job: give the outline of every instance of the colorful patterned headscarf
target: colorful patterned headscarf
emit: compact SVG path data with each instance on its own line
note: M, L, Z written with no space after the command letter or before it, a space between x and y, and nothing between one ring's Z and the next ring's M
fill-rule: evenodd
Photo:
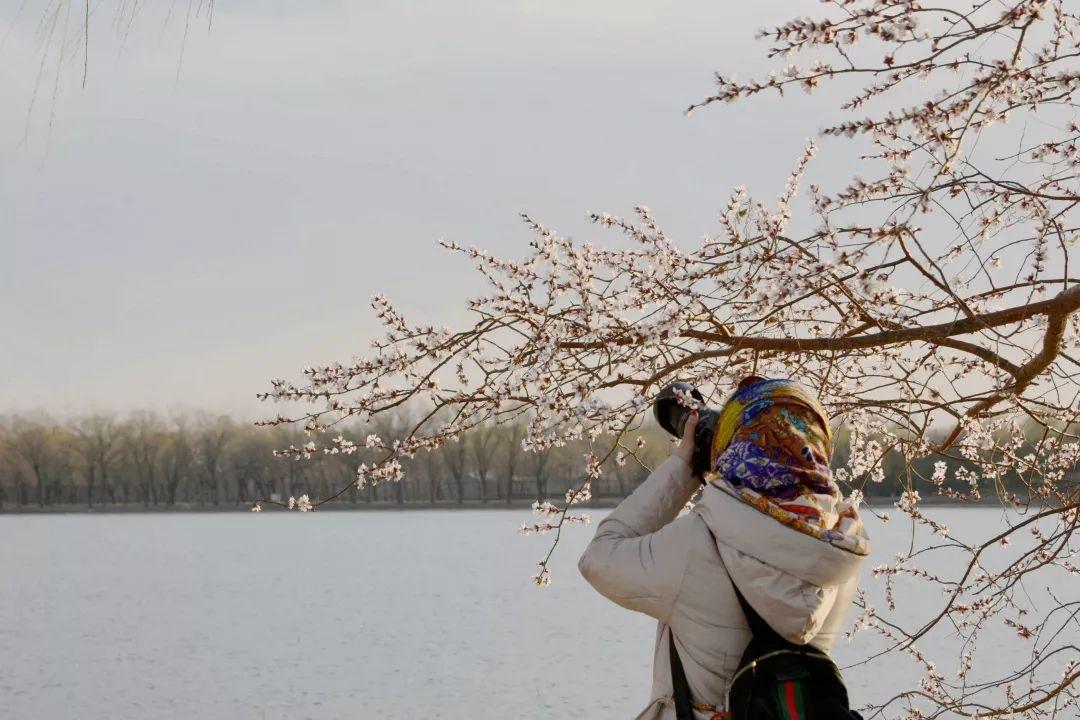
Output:
M772 379L752 376L743 380L721 409L711 451L714 471L734 488L747 490L819 531L828 530L838 525L841 495L832 478L829 462L832 451L832 437L826 412L817 399L799 384L787 379Z

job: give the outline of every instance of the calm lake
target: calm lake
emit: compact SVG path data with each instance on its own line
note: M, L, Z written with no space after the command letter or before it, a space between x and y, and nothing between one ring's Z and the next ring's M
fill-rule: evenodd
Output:
M245 719L314 718L629 718L648 698L654 620L619 609L592 591L577 574L576 559L596 527L569 529L555 555L552 586L539 591L529 581L549 539L516 535L527 511L429 511L389 512L0 516L0 605L5 610L0 630L0 717L23 720L200 718ZM919 675L905 658L891 656L845 672L854 697L880 696L883 685ZM1000 510L952 509L934 513L950 522L954 534L970 539L1002 519ZM886 527L871 519L876 562L884 562L910 540L910 526L896 519ZM866 655L876 639L864 632L835 651L841 664ZM941 597L901 596L901 602L914 611Z

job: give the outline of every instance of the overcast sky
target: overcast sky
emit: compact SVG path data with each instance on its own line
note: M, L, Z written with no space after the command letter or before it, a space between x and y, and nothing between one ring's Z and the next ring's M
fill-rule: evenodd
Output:
M776 196L808 136L837 115L823 96L770 97L683 116L682 108L710 93L713 70L756 76L769 66L755 29L815 10L817 2L794 0L746 3L706 2L456 0L452 2L216 0L212 27L193 17L183 46L186 0L145 10L130 24L116 17L116 0L99 0L91 19L88 86L82 90L81 3L74 3L64 36L64 4L43 65L53 0L0 0L0 376L0 413L40 408L59 415L99 410L203 408L252 416L270 411L253 400L272 377L296 377L303 366L363 354L376 327L368 300L373 292L386 292L408 315L439 323L461 320L463 300L480 287L466 262L436 247L440 237L514 256L524 255L530 235L517 218L523 210L561 232L605 244L615 241L585 221L590 210L629 213L635 203L649 204L671 233L689 242L718 228L714 218L732 186L742 184L768 199ZM67 59L56 82L56 56L65 36ZM817 172L831 168L827 151L819 156Z

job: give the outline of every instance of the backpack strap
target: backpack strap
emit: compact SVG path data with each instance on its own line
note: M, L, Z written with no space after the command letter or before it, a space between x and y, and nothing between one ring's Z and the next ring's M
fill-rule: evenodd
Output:
M741 607L753 637L761 641L777 644L783 646L792 644L781 636L759 615L742 594L734 580L728 572L732 588Z
M685 671L675 645L673 631L669 624L669 653L672 679L673 695L677 720L693 720L694 716L690 691Z

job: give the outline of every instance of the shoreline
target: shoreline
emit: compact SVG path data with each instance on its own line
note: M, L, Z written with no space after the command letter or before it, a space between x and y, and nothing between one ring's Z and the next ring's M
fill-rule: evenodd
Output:
M57 515L70 514L93 515L145 514L196 514L251 513L250 504L234 505L200 505L183 503L172 505L146 506L140 504L98 506L73 505L6 507L0 508L0 515ZM484 503L478 500L467 500L462 503L454 501L397 504L392 502L354 503L339 502L327 504L316 512L394 512L417 511L474 510L497 511L501 510L528 511L532 506L533 500L514 500L508 503L502 499ZM957 502L947 498L931 497L920 500L920 505L934 507L974 508L999 507L1006 510L997 499L992 497L970 502ZM613 509L623 498L601 498L575 507L583 511ZM887 510L895 508L896 499L882 498L870 498L863 504L875 510ZM295 512L264 505L264 512Z

